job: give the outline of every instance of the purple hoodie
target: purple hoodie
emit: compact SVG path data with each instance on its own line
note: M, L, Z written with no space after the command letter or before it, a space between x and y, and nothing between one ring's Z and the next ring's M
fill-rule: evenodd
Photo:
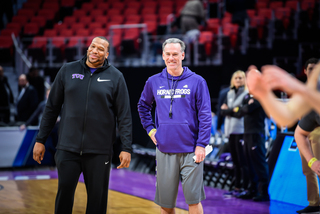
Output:
M165 67L162 72L150 77L147 81L138 103L138 110L143 127L148 133L154 128L158 129L155 135L158 143L157 147L161 152L168 153L189 153L194 152L196 146L204 147L209 143L211 131L211 103L208 88L205 80L200 76L191 71L187 67L183 67L184 69L182 76L175 77L170 75ZM172 118L169 117L171 96L169 90L175 88L175 93L173 97L172 108ZM156 101L155 118L155 123L153 122L151 113L153 101Z

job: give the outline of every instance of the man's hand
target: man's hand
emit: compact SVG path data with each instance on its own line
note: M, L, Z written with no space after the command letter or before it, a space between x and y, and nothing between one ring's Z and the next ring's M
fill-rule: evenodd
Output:
M225 110L229 108L228 107L225 103L221 106L221 109Z
M24 124L23 123L20 127L20 131L22 131L26 129L26 125Z
M150 137L154 144L157 145L157 141L155 137L156 131L154 131L151 135Z
M233 112L235 112L235 113L239 111L239 107L238 106L234 108L233 107Z
M45 148L44 144L37 142L36 142L34 146L33 153L33 159L40 164L41 164L41 162L43 159L45 152Z
M320 175L320 161L319 160L315 161L312 165L311 168L319 177Z
M123 151L122 151L119 156L119 157L121 164L116 168L119 169L124 168L128 168L130 164L131 160L131 154L127 152Z
M205 158L205 148L200 146L196 146L195 152L196 160L195 162L198 163L202 162Z

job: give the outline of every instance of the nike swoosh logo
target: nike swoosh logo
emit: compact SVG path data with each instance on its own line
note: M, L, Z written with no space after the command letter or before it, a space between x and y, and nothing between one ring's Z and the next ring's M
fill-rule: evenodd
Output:
M160 88L163 88L165 86L160 86Z
M110 162L108 161L109 162L105 162L105 166L106 165Z
M100 79L100 77L96 80L99 82L112 81L109 79Z
M252 150L255 150L256 148L256 146L252 147Z

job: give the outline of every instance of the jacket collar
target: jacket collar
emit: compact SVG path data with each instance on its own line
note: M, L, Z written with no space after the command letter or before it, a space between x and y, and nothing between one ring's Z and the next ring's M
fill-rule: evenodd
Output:
M102 66L98 68L97 69L95 72L96 74L96 72L100 72L107 69L109 66L110 68L110 65L107 59L106 58ZM90 69L88 65L86 63L87 57L86 55L80 60L80 64L87 70L90 71Z

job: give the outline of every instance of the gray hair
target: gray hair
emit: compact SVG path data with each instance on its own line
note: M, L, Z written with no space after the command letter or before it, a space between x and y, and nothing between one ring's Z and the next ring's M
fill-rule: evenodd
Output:
M168 39L164 42L162 46L162 50L164 51L165 46L168 44L175 43L179 43L181 47L181 52L184 52L185 50L185 43L181 40L177 38L170 38Z

